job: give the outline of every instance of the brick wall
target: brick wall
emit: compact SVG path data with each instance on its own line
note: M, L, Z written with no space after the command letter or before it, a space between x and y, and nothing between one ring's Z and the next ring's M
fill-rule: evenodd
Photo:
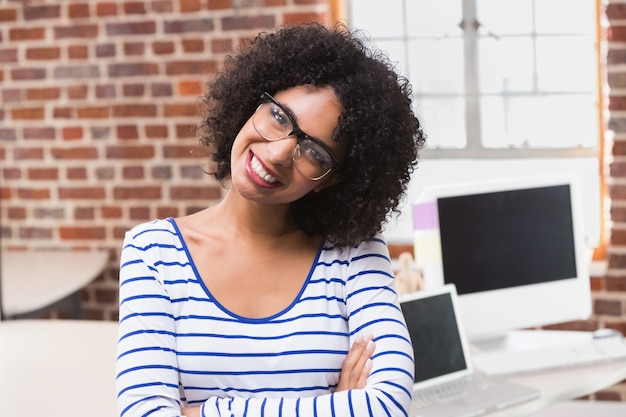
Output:
M0 126L1 202L0 206L2 249L108 250L111 254L110 270L82 292L86 318L117 320L117 265L123 233L136 223L156 218L184 215L216 202L221 196L221 188L200 170L203 158L193 152L197 142L193 129L198 121L196 107L207 76L219 69L224 57L243 39L276 26L314 20L325 22L329 19L329 6L325 0L172 0L14 1L0 0Z

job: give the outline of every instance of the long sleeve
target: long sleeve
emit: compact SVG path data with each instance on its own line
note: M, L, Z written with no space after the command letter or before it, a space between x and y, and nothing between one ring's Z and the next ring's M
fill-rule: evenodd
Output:
M180 406L202 405L204 416L252 417L271 416L408 416L411 398L413 363L411 344L393 286L393 278L385 242L379 239L340 251L330 247L321 248L301 293L286 310L266 319L247 319L228 312L212 296L199 277L173 222L160 221L145 225L128 233L123 247L120 272L120 341L118 346L117 381L121 416L180 416ZM371 333L376 343L372 371L365 389L334 393L342 363L351 343L361 333Z

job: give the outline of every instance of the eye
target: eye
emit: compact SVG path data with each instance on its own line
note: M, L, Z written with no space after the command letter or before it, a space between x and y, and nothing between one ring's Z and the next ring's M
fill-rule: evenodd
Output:
M301 154L305 159L319 167L324 168L328 168L332 166L332 160L326 150L317 144L309 140L305 139L300 142L300 146Z
M268 104L269 108L269 112L273 126L274 126L284 132L287 133L291 132L292 128L291 122L289 118L286 114L280 107L273 104Z

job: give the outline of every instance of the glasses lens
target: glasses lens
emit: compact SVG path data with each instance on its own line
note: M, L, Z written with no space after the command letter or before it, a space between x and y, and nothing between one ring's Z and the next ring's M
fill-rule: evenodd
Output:
M290 119L281 108L274 103L268 102L260 105L254 115L253 120L253 124L258 133L268 140L278 140L287 137L293 130L293 125Z
M333 167L333 161L327 150L318 144L308 139L303 139L298 144L294 153L294 159L296 166L301 173L311 179L317 179L322 177L328 173Z

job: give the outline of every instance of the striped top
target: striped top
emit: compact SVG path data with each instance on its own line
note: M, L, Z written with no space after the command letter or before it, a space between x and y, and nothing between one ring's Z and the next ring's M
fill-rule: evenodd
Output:
M229 311L216 300L201 279L174 220L166 219L138 225L126 234L121 257L120 280L120 324L116 376L120 416L180 416L180 408L187 405L202 405L203 416L254 417L268 416L287 417L408 416L413 380L413 354L410 340L397 299L387 246L383 240L378 238L341 251L326 244L320 247L303 287L291 305L271 317L254 319L239 316ZM343 361L353 341L360 333L372 333L376 344L372 370L365 389L334 393Z

